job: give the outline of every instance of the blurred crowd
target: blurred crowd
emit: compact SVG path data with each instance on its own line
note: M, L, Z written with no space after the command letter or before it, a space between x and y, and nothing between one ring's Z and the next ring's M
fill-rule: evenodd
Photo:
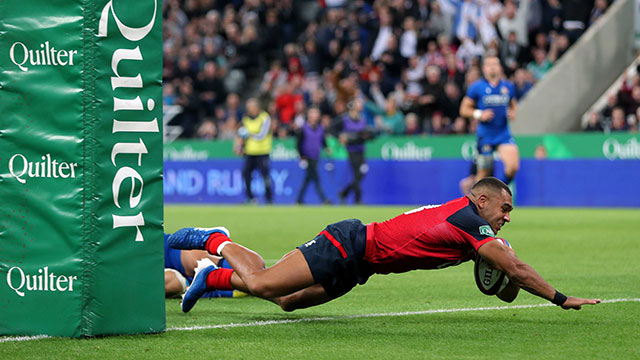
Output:
M623 80L621 85L617 92L610 94L607 98L606 105L602 107L599 111L594 111L589 114L588 120L583 129L589 132L602 132L606 133L617 132L638 132L638 124L640 117L640 64L633 75L629 74L623 74Z
M384 133L398 135L473 134L476 124L459 116L458 109L467 87L481 76L479 64L483 55L489 53L499 56L507 78L514 81L519 100L551 69L554 63L609 6L608 0L314 0L165 0L163 4L163 95L165 107L180 105L183 111L170 122L182 126L184 138L229 139L234 137L244 114L245 99L258 96L262 107L272 116L272 131L276 137L288 137L305 122L306 109L312 106L320 108L323 127L330 129L333 121L347 110L356 97L366 103L364 110L369 125ZM616 97L615 105L620 105L625 118L637 112L640 90L636 79ZM612 105L611 114L620 112Z

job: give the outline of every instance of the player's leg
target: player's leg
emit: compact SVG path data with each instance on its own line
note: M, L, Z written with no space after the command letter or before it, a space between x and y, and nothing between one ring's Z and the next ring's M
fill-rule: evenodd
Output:
M206 249L211 253L221 254L233 269L219 269L212 265L202 269L198 268L192 285L184 296L182 308L185 312L190 310L204 292L214 289L223 290L238 289L280 304L283 309L293 309L318 304L343 295L357 284L364 284L372 273L369 266L363 260L366 244L366 227L358 220L351 219L330 225L312 240L287 254L275 266L265 269L262 257L253 251L230 241L228 230L221 228L202 229L198 228L183 229L173 234L167 242L175 248L191 248ZM318 288L308 290L288 298L286 296L311 287L317 283L321 283L325 293Z
M311 173L311 180L312 182L313 180L316 191L322 202L323 203L327 203L327 199L321 186L319 177L318 168L318 159L310 159L309 162L309 170Z
M475 175L471 174L466 177L460 180L459 183L459 187L462 195L465 196L469 194L471 188L475 181Z
M255 296L267 299L288 295L311 286L315 283L308 264L300 249L296 249L288 253L276 264L269 268L260 267L259 262L263 260L257 253L241 245L234 243L230 243L223 248L221 255L229 262L234 271L231 277L231 285L238 290L247 291Z
M292 294L273 299L274 302L282 308L282 310L289 312L294 310L306 308L319 305L327 302L333 300L326 292L321 284L316 284L305 289L296 292Z
M354 174L355 180L354 178L355 190L355 203L357 204L361 203L361 182L364 176L365 172L365 166L364 153L362 152L358 152L356 158L356 165L354 170Z
M252 174L254 167L255 169L255 164L254 157L249 155L245 155L245 160L243 169L242 174L244 180L247 197L249 201L253 201L254 197L251 187Z
M339 194L341 202L345 203L345 199L349 194L350 192L356 190L356 179L358 175L359 171L359 166L357 163L357 157L356 152L348 152L348 159L352 174L352 180Z
M516 174L519 169L519 151L517 145L514 143L508 143L506 144L502 144L498 146L497 151L500 158L504 165L504 179L500 179L509 184Z
M303 204L303 198L306 192L306 190L311 180L310 169L310 162L307 162L307 167L305 170L305 176L302 184L299 190L299 192L297 198L297 203L301 204L302 202Z
M171 297L176 296L182 294L186 289L186 279L177 271L173 269L165 268L164 272L165 286L165 297Z
M490 144L486 143L482 138L478 138L476 161L477 173L475 179L476 182L481 179L490 176L492 176L494 163L493 154L494 147Z
M197 265L197 261L206 258L208 258L212 260L217 266L222 257L211 255L206 251L202 250L184 250L180 252L180 260L184 269L185 275L189 277L194 277L194 270Z
M273 203L272 188L270 173L270 164L269 155L263 155L258 157L258 166L259 170L262 175L264 183L265 189L265 193L266 199L268 203Z

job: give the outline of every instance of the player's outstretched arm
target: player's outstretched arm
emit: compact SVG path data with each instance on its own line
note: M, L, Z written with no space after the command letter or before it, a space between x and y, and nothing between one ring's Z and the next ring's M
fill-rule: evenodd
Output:
M565 309L572 309L579 310L584 304L596 304L602 301L599 299L587 299L572 297L567 297L557 291L547 282L530 266L518 258L513 250L497 241L491 241L483 245L478 249L478 253L492 265L493 267L506 273L510 280L517 286L537 296L544 298Z

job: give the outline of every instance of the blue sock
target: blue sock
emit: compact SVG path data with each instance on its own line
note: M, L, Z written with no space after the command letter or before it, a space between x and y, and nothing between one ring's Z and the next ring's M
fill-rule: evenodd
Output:
M201 297L204 298L222 298L226 297L231 298L233 297L234 290L212 290L204 293Z

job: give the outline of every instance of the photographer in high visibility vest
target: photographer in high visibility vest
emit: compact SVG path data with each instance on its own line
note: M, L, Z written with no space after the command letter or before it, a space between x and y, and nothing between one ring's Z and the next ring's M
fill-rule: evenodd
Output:
M272 147L271 118L267 112L261 110L257 99L251 97L246 104L246 114L242 119L242 126L238 131L239 140L245 160L243 175L248 201L252 203L256 202L251 186L252 172L257 169L261 174L264 179L266 202L271 204L273 200L270 172L270 161L269 157Z

